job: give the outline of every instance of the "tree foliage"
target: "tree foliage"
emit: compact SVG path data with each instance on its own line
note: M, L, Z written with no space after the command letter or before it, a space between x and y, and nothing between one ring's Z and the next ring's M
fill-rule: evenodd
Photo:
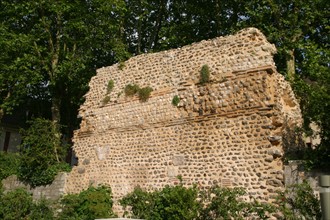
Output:
M32 196L22 188L20 188L1 196L0 205L0 215L1 219L10 220L18 219L22 219L29 215L33 203L32 200Z
M11 175L18 175L20 163L20 155L17 153L12 153L0 151L0 181Z
M30 122L30 127L22 132L23 138L21 148L21 157L19 175L20 179L30 184L32 187L49 184L52 182L59 171L70 171L69 165L64 162L64 159L66 155L66 149L61 141L58 130L58 125L48 120L38 118Z
M87 83L95 72L95 68L105 65L111 65L116 61L124 59L128 56L124 45L121 41L121 26L120 21L125 11L124 2L119 0L66 1L62 0L50 3L44 0L30 1L9 1L5 0L0 2L1 12L0 43L2 47L0 66L1 64L0 87L1 101L0 105L2 113L10 112L24 97L29 96L38 99L40 94L46 95L46 99L51 103L51 111L53 121L67 125L67 130L73 130L76 125L76 112L82 101L82 96L87 90Z
M321 211L320 202L314 194L313 190L307 181L302 182L304 183L299 184L295 184L288 187L284 191L279 193L276 199L276 201L278 208L283 215L285 219L290 219L294 220L299 219L311 219L309 220L317 219L321 219L322 215Z
M33 202L32 195L22 188L18 188L5 194L0 194L0 218L6 220L28 219L31 220L50 220L54 219L54 214L53 210L49 207L49 202L43 199L37 202Z

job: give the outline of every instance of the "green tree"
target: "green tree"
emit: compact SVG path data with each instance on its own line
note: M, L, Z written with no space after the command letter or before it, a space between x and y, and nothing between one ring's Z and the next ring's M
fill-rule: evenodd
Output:
M330 30L329 11L330 7L327 1L323 0L312 1L292 0L279 1L275 0L256 0L249 2L246 8L246 21L244 25L254 26L260 29L267 37L270 41L276 45L278 52L275 58L276 64L280 72L290 80L300 103L304 119L304 127L306 132L313 135L310 128L311 122L316 123L320 129L321 143L316 149L306 155L311 167L326 168L329 164L330 158L329 139L330 141L329 130L330 121L328 115L330 103L329 92L329 42Z
M286 188L284 192L279 192L276 201L279 211L283 214L285 219L293 220L300 219L311 219L309 220L317 219L321 219L322 215L321 210L320 203L318 199L314 194L313 190L307 181L302 182L304 183L299 184L295 184L290 186Z
M40 94L47 94L48 101L51 105L50 113L53 122L66 125L68 135L77 125L76 117L78 108L82 101L82 97L88 89L87 85L96 68L112 64L117 61L124 59L128 56L124 45L121 40L121 31L122 27L120 22L125 12L125 1L117 0L67 1L61 0L50 3L44 0L28 1L15 0L13 1L5 0L0 3L1 10L0 15L1 22L0 33L0 43L3 49L1 53L1 71L0 92L2 100L0 104L2 114L10 112L24 97L28 96L38 99Z
M19 175L20 179L30 184L32 187L49 184L53 181L56 175L60 171L69 171L70 169L69 165L64 162L64 160L66 153L66 148L64 147L58 132L59 127L51 121L39 118L38 118L30 122L30 127L22 132L23 138L21 146L21 157Z

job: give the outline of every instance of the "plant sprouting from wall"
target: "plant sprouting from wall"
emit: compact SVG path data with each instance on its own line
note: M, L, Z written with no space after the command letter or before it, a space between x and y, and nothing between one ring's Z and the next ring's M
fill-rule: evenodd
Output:
M143 88L140 88L138 85L134 84L129 84L125 86L124 92L126 96L133 96L137 94L140 100L143 102L147 101L149 99L150 95L153 90L152 88L148 86Z
M148 86L149 87L146 87L139 89L138 93L139 97L140 100L144 102L148 100L150 96L150 95L153 90L152 88Z
M124 61L120 61L118 66L119 70L123 70L125 67L126 66Z
M102 101L102 105L105 105L109 103L110 101L110 96L105 96Z
M178 95L175 95L172 100L172 105L177 106L178 106L178 105L180 101L180 99Z
M107 86L107 94L110 94L112 91L114 87L114 81L113 80L109 80Z
M140 89L138 85L134 84L130 84L126 85L126 86L124 90L125 95L128 96L132 96L136 94L137 94Z
M200 72L200 84L204 85L206 83L210 81L210 73L208 65L203 65Z

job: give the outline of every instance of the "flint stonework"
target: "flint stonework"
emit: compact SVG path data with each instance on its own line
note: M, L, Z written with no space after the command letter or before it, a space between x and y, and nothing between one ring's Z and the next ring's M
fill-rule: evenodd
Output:
M176 176L180 175L185 186L196 184L202 187L208 187L217 184L227 187L244 187L250 195L261 201L270 201L277 190L283 188L283 149L282 136L286 126L293 127L301 123L300 109L288 82L277 72L273 58L276 51L275 46L269 43L261 32L254 28L247 28L234 35L221 37L166 51L136 56L126 61L121 69L119 64L98 69L96 75L91 79L89 92L85 95L86 99L79 112L82 121L79 129L74 134L74 150L79 160L78 166L73 168L67 179L66 192L75 193L87 188L91 184L108 184L112 189L115 201L132 191L138 185L147 190L159 189L167 185L178 184ZM124 89L127 84L136 84L141 88L149 86L153 89L148 100L144 102L139 99L138 95L125 96ZM209 79L207 83L200 84L200 70L205 64L209 69ZM107 86L110 79L115 83L111 93L107 94ZM176 107L171 102L176 95L181 99ZM110 96L110 101L106 103L102 102L105 96Z

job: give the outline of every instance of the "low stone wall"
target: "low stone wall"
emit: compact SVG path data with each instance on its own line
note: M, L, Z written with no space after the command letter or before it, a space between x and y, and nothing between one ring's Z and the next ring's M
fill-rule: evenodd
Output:
M65 185L67 177L67 173L59 173L55 178L52 184L45 186L41 186L33 188L19 181L15 175L13 175L3 180L2 181L4 192L6 192L19 188L23 188L25 189L33 195L33 199L36 200L43 198L52 200L56 200L60 198L61 196L65 194Z
M289 161L284 167L284 178L285 186L290 186L290 185L302 183L305 179L308 182L313 189L315 195L319 196L320 187L319 184L318 179L320 175L324 175L325 174L330 175L330 170L327 172L315 170L310 171L304 168L303 161L296 160L294 161Z

